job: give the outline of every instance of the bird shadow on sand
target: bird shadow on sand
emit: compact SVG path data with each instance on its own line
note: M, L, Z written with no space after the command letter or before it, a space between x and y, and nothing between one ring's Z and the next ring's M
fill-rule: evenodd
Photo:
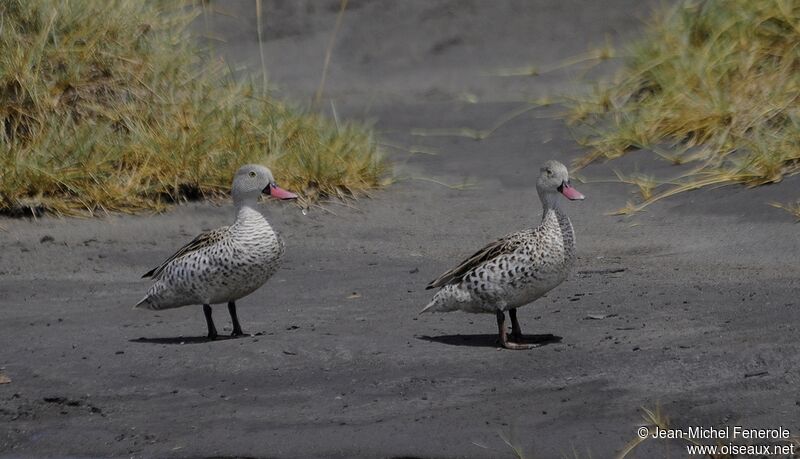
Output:
M181 336L177 337L171 337L149 338L142 337L129 340L130 342L152 344L160 344L179 345L208 343L254 337L252 335L245 335L239 336L220 335L215 339L211 339L206 336L201 336L185 337Z
M494 348L501 347L497 334L478 334L468 335L458 334L456 335L424 336L417 336L417 339L433 342L456 346L481 347L492 347ZM518 344L536 344L541 346L561 342L562 337L551 334L535 334L533 335L524 335L522 341Z

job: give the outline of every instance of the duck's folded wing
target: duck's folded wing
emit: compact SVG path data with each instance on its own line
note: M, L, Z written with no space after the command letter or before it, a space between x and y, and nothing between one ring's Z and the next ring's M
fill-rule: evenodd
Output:
M489 244L471 256L454 268L444 273L440 277L429 283L426 289L431 289L454 283L460 282L465 275L475 268L488 261L505 254L510 254L520 245L521 241L518 234L516 233L502 238Z
M155 278L159 276L170 262L203 248L214 244L220 241L229 228L228 226L201 233L191 241L180 249L157 267L144 274L141 278Z

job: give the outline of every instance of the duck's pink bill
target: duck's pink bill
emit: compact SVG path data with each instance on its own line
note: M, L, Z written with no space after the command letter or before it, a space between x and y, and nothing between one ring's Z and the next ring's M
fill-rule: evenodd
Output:
M283 189L277 186L271 185L270 188L270 196L275 198L284 200L289 199L294 199L298 198L298 195Z
M570 185L565 183L561 188L562 194L567 198L571 200L582 200L586 197Z

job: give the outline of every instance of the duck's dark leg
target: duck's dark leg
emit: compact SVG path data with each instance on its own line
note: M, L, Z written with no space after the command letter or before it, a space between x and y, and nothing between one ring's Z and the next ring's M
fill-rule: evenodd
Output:
M509 314L511 321L512 327L512 331L511 336L515 341L520 342L523 340L523 337L520 325L517 319L516 308L509 309Z
M212 317L212 310L209 304L203 304L203 310L207 324L208 332L208 338L212 340L216 339L218 335Z
M231 336L243 336L244 334L241 328L238 318L236 310L236 306L234 301L230 301L228 304L228 309L232 320L233 330Z
M536 345L531 345L521 344L514 342L508 340L508 335L506 326L505 315L503 311L498 310L496 313L497 322L498 326L498 331L501 344L504 348L514 350L521 350L530 349L534 347L539 347Z

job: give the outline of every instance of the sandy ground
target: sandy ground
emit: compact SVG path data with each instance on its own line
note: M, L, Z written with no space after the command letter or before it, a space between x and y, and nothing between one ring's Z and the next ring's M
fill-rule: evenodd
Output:
M800 433L798 313L798 228L786 214L764 203L797 198L800 179L754 190L733 187L683 194L629 219L605 215L633 197L630 188L601 180L614 176L610 165L592 166L580 173L588 182L576 185L588 200L566 205L578 235L579 258L573 278L519 314L525 332L557 334L562 341L522 352L496 350L494 317L460 314L416 316L432 294L423 287L431 279L495 237L537 223L541 208L532 185L540 162L550 158L572 159L581 153L552 108L528 111L480 142L457 136L411 136L414 128L486 127L518 106L519 94L538 94L564 86L567 75L505 80L486 76L485 68L553 61L605 39L634 35L648 7L634 0L599 2L351 2L334 53L327 87L341 118L372 119L384 143L433 151L436 155L412 154L388 146L400 180L390 188L347 206L334 203L305 215L292 204L265 202L262 210L287 241L286 263L268 285L240 302L240 317L251 338L207 342L199 306L154 314L130 309L150 284L138 277L201 230L226 224L232 219L230 203L183 205L163 215L82 219L1 220L0 243L0 369L12 382L0 385L0 457L515 457L503 436L532 457L610 457L636 436L643 408L660 407L676 427L709 426L784 427ZM273 83L296 97L310 98L317 86L325 43L335 20L337 2L265 2L267 33L265 55ZM211 19L207 31L227 38L223 51L242 65L259 61L250 2L226 5L240 16L238 28L226 17ZM613 164L614 168L670 173L670 167L641 152ZM650 442L632 457L685 457L680 443ZM217 324L231 330L225 307L215 307ZM465 102L463 94L474 94L480 103Z

